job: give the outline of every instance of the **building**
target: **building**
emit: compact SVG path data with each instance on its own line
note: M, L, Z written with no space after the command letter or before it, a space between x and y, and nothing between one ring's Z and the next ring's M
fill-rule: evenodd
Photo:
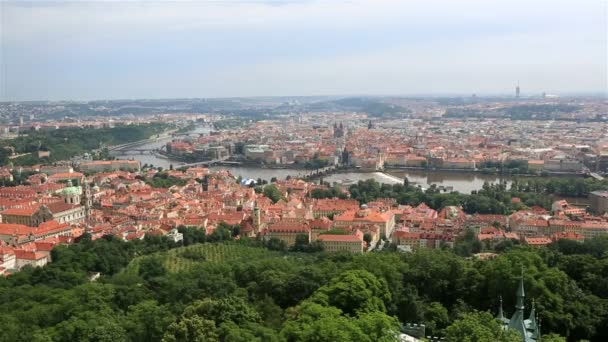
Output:
M590 210L596 214L601 215L608 212L608 191L594 191L590 193L588 197L590 201Z
M61 202L52 202L54 203L40 204L22 208L12 208L1 212L2 218L2 223L8 223L21 224L32 227L36 227L45 222L55 220L60 223L76 223L84 221L85 217L85 208L79 204L73 204Z
M359 207L359 202L355 200L341 199L318 199L313 202L312 208L313 216L316 218L333 216L334 215L338 215L350 210L357 210Z
M339 215L334 218L335 224L334 222L335 227L368 227L377 225L380 229L381 236L385 237L389 237L392 235L395 224L395 215L392 211L382 212L378 210L370 209L366 205L362 205L360 210L349 210Z
M81 163L78 167L81 172L93 173L94 172L106 172L122 170L129 171L140 172L140 162L136 160L111 160L109 161L94 161Z
M317 239L322 243L325 251L331 252L346 251L354 253L363 253L365 243L363 239L363 233L358 229L355 234L351 235L335 234L320 234Z
M306 223L295 221L280 221L275 223L268 226L265 237L266 239L277 238L282 241L283 241L290 247L294 245L298 235L305 235L308 237L308 241L310 241L310 237L311 231L309 227Z
M502 299L500 299L500 304L497 318L502 324L504 330L510 329L519 332L522 336L522 342L534 342L539 341L541 336L540 325L537 319L535 308L533 303L528 319L524 318L525 312L525 296L523 278L523 269L518 288L516 293L517 299L515 306L516 310L510 319L505 317L502 306Z
M61 224L55 221L49 221L37 227L31 227L19 224L10 224L0 223L0 240L10 244L14 244L15 245L33 241L43 240L48 238L65 237L74 237L76 232L72 227L66 224Z

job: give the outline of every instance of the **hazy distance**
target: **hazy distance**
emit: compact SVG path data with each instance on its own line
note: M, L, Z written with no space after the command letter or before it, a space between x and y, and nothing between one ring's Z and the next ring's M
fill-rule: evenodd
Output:
M516 83L520 83L523 96L544 92L560 94L607 93L607 2L598 0L538 0L534 1L444 0L405 1L378 0L326 1L274 1L114 2L0 1L0 100L83 100L87 99L311 95L335 95L512 94Z

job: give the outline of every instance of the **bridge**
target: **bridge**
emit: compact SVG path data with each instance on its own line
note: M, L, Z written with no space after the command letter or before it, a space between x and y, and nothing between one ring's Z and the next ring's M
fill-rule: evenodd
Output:
M173 133L177 130L173 129L175 130L170 130L152 137L151 138L133 142L117 145L112 146L108 147L109 151L120 151L128 149L149 143L157 142L157 141L170 138L172 133Z
M596 179L601 181L602 180L605 178L596 173L592 172L588 174L590 175L588 176L590 176Z
M226 160L230 157L223 157L221 158L198 162L183 164L178 165L179 168L184 167L205 166L210 166L215 164L230 165L241 165L241 163L239 162L234 162L228 161Z
M124 150L120 149L122 150L114 150L114 152L120 152L116 155L136 155L153 154L154 149L132 149Z
M135 147L149 143L155 142L159 140L159 139L163 139L163 137L160 137L156 138L152 138L144 140L137 141L135 142L118 145L113 146L108 148L109 151L115 151L134 150L143 150L141 149L134 149L131 147ZM151 149L144 149L148 151Z

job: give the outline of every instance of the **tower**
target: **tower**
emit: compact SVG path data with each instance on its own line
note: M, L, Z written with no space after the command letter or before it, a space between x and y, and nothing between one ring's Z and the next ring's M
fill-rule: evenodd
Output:
M202 181L202 190L206 192L208 191L209 183L209 176L207 175L205 175Z
M255 203L254 201L254 220L253 224L254 226L254 230L256 234L259 233L261 224L261 211L256 201Z
M89 182L88 181L85 176L84 180L83 189L83 195L81 199L81 205L83 205L85 209L85 216L87 219L90 215L92 206L92 194Z
M515 93L515 97L518 98L520 97L520 90L519 81L517 85L516 84Z

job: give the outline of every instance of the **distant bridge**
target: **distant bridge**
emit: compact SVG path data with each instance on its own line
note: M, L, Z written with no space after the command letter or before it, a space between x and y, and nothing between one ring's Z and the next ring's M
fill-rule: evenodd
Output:
M228 157L225 157L211 160L192 163L182 164L177 167L184 167L203 166L209 166L217 164L228 165L241 165L241 163L239 162L235 162L227 161Z
M604 180L604 177L603 177L596 173L592 172L588 174L590 175L590 176L596 179L602 181L600 180Z
M130 149L126 150L115 150L115 152L118 152L118 155L136 155L153 154L154 149Z

